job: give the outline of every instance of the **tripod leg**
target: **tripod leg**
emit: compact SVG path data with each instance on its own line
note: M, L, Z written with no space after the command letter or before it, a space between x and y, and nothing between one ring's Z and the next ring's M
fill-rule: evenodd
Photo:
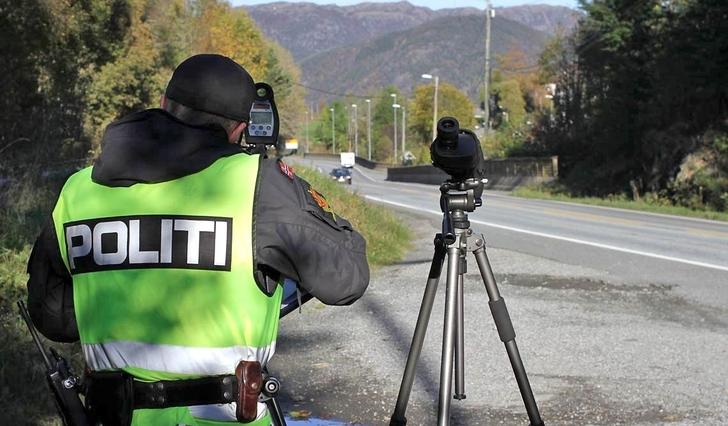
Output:
M286 422L281 408L278 402L275 398L269 398L265 403L271 415L272 421L273 426L286 426Z
M456 320L455 349L455 393L454 398L458 400L466 399L464 387L465 379L464 364L464 277L462 273L458 276L457 289ZM464 270L461 263L461 273Z
M390 426L406 425L407 421L405 415L408 402L415 375L416 365L419 359L434 301L446 251L439 234L435 240L435 249L426 286L421 305L412 341L410 346L402 381L400 387L394 412L390 420Z
M479 247L473 251L482 277L484 281L489 300L489 305L501 340L505 345L506 349L530 422L530 426L543 426L542 420L515 341L515 332L504 301L501 297L489 262L483 244L483 240L479 239L476 243Z
M438 426L445 426L449 425L450 417L450 406L452 394L453 358L454 338L456 323L455 318L457 302L457 286L459 274L460 254L460 238L459 235L455 242L447 248L448 260L445 314L442 350L438 415Z

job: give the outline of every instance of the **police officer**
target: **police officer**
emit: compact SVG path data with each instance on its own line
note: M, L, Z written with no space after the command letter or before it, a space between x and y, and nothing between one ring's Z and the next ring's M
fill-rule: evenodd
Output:
M280 284L285 277L297 281L302 289L329 305L347 305L361 297L370 280L363 237L346 220L333 212L323 196L280 161L243 152L238 142L247 124L255 90L253 80L245 69L224 55L195 55L177 66L161 100L161 109L150 109L129 115L107 127L95 165L75 173L65 183L48 224L36 242L29 261L28 306L35 326L48 338L62 342L80 341L91 378L86 400L94 419L104 424L191 424L244 421L257 426L271 423L264 405L254 400L250 417L250 385L274 353L282 291ZM238 378L236 393L219 378ZM258 362L258 369L245 370Z

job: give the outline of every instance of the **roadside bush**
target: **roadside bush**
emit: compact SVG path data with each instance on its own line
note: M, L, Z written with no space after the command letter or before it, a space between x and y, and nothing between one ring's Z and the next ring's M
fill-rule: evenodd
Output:
M0 244L0 249L19 249L33 242L44 222L50 215L55 196L51 183L44 182L36 176L31 176L28 172L18 176L8 176L9 183L0 193Z
M20 316L15 303L26 298L26 285L27 277L25 269L31 246L27 245L19 249L0 248L0 360L0 424L15 425L60 425L55 413L55 409L45 379L42 361ZM71 356L77 372L81 355L79 345L61 345L52 345L65 354Z
M670 197L674 204L695 209L710 209L718 211L728 211L728 135L709 132L704 137L704 147L697 151L685 157L680 166L680 170L668 186Z
M486 137L481 141L486 158L524 157L529 156L537 156L546 155L546 151L541 144L537 143L533 136L532 124L526 122L519 125L514 125L507 123Z
M484 153L487 158L503 158L509 156L510 152L517 150L523 143L525 138L523 132L519 129L508 124L502 126L497 130L492 132L486 136L482 142Z

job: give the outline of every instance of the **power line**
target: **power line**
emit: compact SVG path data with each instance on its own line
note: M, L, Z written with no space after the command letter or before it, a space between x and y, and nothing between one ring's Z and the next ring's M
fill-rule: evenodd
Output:
M382 97L384 96L369 96L350 93L345 93L335 92L327 90L314 87L297 82L293 82L293 84L310 90L326 94L342 97L351 97L363 99L370 99L378 97Z
M533 64L535 65L530 65L522 67L514 68L498 68L498 71L499 70L506 73L527 73L531 71L537 70L541 66L537 64Z

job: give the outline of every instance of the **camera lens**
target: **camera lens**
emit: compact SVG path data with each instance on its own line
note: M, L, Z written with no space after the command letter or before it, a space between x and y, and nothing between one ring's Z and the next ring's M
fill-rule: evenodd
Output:
M450 117L444 117L438 121L437 128L437 139L441 141L445 146L449 148L453 147L457 145L459 129L459 124L456 118Z
M448 133L454 131L451 129L456 129L459 127L456 119L448 117L444 117L446 118L441 119L438 124L438 130L444 131Z

